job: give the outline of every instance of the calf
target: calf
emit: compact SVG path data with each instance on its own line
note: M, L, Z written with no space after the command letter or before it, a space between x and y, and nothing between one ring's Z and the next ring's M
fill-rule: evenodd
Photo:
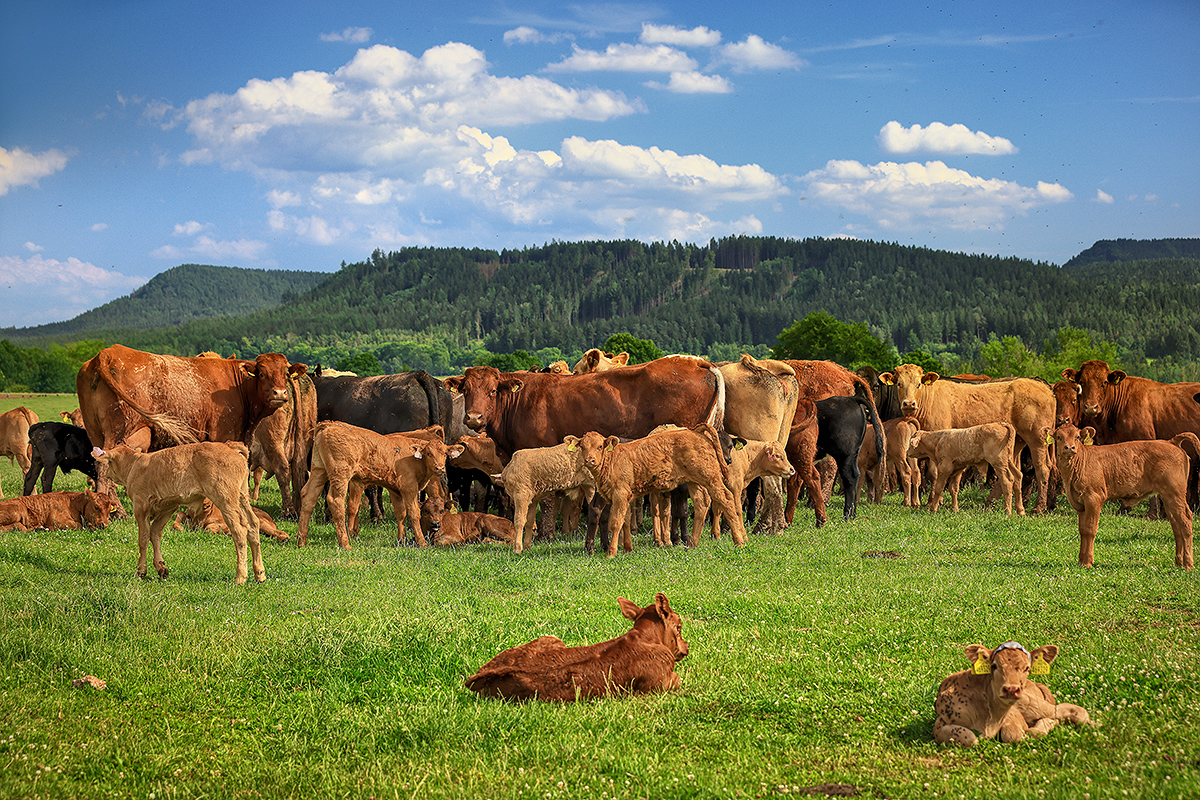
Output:
M30 465L30 451L29 430L31 426L38 423L39 419L35 412L22 406L0 413L0 456L8 456L12 465L14 459L24 473L28 472ZM4 495L0 486L0 498Z
M432 531L431 540L435 546L446 546L494 541L511 546L515 539L514 523L503 517L479 512L463 512L452 506L447 506L441 498L429 497L422 505L421 519L423 528Z
M1079 565L1091 567L1094 561L1094 543L1098 528L1101 507L1109 499L1138 502L1153 494L1157 494L1174 533L1176 566L1188 570L1193 569L1193 515L1188 503L1189 494L1195 495L1197 484L1197 470L1200 465L1200 440L1191 432L1180 433L1169 441L1144 440L1105 445L1092 445L1095 432L1090 426L1080 430L1070 423L1058 428L1053 435L1057 463L1068 501L1077 512L1080 537Z
M786 479L791 478L795 473L795 469L788 460L784 449L778 442L772 441L744 440L744 444L735 448L731 454L732 460L728 468L729 478L728 484L740 511L742 494L751 481L761 477L774 476ZM722 522L721 512L717 509L713 514L713 524L712 531L714 538L718 538ZM700 530L693 528L690 540L690 546L697 546ZM669 531L669 521L666 525Z
M917 460L908 456L908 447L912 437L918 433L920 429L915 417L899 417L884 422L885 450L884 474L880 480L885 483L890 482L892 474L896 475L897 484L903 496L903 506L914 508L920 507L919 490L921 482L921 474Z
M1001 422L992 422L965 428L954 428L936 431L920 431L910 438L907 454L910 459L928 458L933 473L932 486L928 507L931 512L936 512L941 502L943 493L949 481L953 512L958 510L958 490L962 471L973 466L987 464L995 471L998 490L1003 497L1006 515L1011 516L1015 497L1018 516L1025 513L1020 491L1021 475L1014 448L1017 434L1013 425Z
M220 511L205 497L201 502L191 504L180 509L176 515L172 527L176 530L181 530L185 525L191 528L203 530L209 533L231 535L231 531ZM260 535L265 535L281 542L288 542L289 535L279 529L271 516L262 509L254 508Z
M998 734L1003 742L1021 742L1027 734L1040 736L1049 733L1060 720L1081 724L1090 724L1088 712L1080 706L1056 702L1054 695L1045 685L1028 680L1030 674L1047 674L1059 651L1056 645L1046 645L1029 652L1018 643L1009 641L990 651L979 643L967 646L964 652L973 668L952 674L943 680L936 695L934 732L935 740L941 744L952 743L967 747L973 746L977 740L976 731L985 738L993 738Z
M703 489L717 510L729 518L734 542L739 546L745 543L746 537L739 506L726 484L727 476L716 431L709 425L701 424L690 428L664 431L625 443L619 442L618 437L591 432L578 439L567 437L568 446L578 446L584 457L584 464L595 478L597 491L611 503L607 557L615 557L619 537L624 529L624 550L633 550L627 519L630 504L635 498L654 492L667 492L682 484L687 484L694 508L693 534L702 526L707 510L698 489Z
M235 583L242 584L247 580L247 544L250 551L253 571L257 582L265 581L266 577L261 557L258 524L248 493L248 448L242 442L202 442L181 445L150 453L143 453L126 445L117 445L106 451L96 448L92 451L99 468L124 487L133 504L133 514L138 526L139 557L137 567L139 577L146 577L146 543L153 544L153 565L161 579L169 574L161 553L162 530L178 508L207 498L217 507L230 527L236 555Z
M566 702L587 698L677 690L682 683L674 668L675 663L688 655L688 645L681 635L682 619L671 608L666 596L660 592L652 605L642 608L623 598L617 598L622 614L634 623L632 629L618 638L589 646L567 647L558 637L546 636L502 652L465 680L466 687L482 696L516 700L539 699Z
M77 408L71 412L64 411L60 412L61 421L66 424L70 424L81 428L84 427L82 412L80 408Z
M66 473L76 469L88 477L94 487L97 476L96 464L91 452L92 445L85 430L74 425L55 422L41 422L29 427L29 439L31 451L30 465L25 474L22 495L31 495L40 475L42 492L47 493L51 491L56 469Z
M98 528L108 526L111 508L109 497L91 491L81 492L58 491L0 501L0 530L67 529Z
M513 504L513 520L516 533L513 543L514 552L519 553L532 546L534 534L534 509L539 501L559 491L581 490L590 500L595 491L595 479L586 467L582 455L575 444L577 437L569 436L566 443L553 446L518 450L500 473L491 478L505 490Z

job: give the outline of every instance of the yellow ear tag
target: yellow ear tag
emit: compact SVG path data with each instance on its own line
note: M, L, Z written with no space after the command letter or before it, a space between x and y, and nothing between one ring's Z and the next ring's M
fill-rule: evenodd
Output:
M568 444L567 451L568 452L574 452L576 449L576 445L573 441L572 443Z
M1040 653L1032 663L1030 673L1032 675L1038 675L1038 676L1050 674L1050 665L1045 661L1043 656Z
M1091 446L1093 443L1093 438L1089 435L1085 434L1082 439L1082 443L1086 446Z
M452 506L449 511L449 513L454 514L460 513L457 507L458 506Z
M992 667L990 661L982 656L980 656L974 663L972 667L972 673L977 675L990 674L992 673Z
M605 452L610 452L614 450L614 445L610 444L605 448Z
M1052 433L1048 433L1046 438L1045 445L1049 446L1054 444L1054 437Z

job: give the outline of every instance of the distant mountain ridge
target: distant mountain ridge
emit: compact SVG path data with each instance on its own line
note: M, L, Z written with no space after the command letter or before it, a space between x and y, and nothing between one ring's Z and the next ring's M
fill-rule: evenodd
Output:
M1063 268L1071 268L1090 264L1147 260L1170 259L1200 259L1200 238L1172 238L1170 239L1138 240L1122 239L1098 241L1090 247L1065 263Z

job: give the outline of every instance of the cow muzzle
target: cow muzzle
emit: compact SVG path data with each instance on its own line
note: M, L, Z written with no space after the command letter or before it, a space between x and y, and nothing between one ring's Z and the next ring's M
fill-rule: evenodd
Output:
M484 428L486 423L484 416L481 413L474 412L470 413L467 413L464 418L464 424L470 429L478 431Z
M1023 687L1019 684L1009 684L1005 683L1002 688L1002 696L1005 700L1016 701L1020 699Z
M919 408L918 404L912 400L906 400L901 403L901 411L904 416L912 416L916 414Z
M1097 404L1085 404L1083 410L1084 416L1096 416L1100 414L1101 410L1100 406Z

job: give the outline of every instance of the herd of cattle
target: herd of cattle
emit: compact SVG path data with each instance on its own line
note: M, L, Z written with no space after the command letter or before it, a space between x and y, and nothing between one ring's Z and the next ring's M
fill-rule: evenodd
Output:
M263 580L259 533L287 539L267 514L252 507L248 484L271 473L281 485L281 514L299 519L297 544L306 545L312 512L323 495L340 546L349 549L365 489L380 486L390 494L400 540L409 526L417 545L496 540L520 552L532 544L539 505L542 531L573 530L587 513L589 553L598 531L608 557L631 547L643 496L656 544L697 543L711 509L713 536L727 526L736 544L745 542L743 494L761 485L760 527L773 532L792 523L799 491L805 489L819 527L837 474L844 490L844 519L854 519L863 476L876 502L891 484L916 508L922 483L933 483L927 506L935 512L947 487L956 511L959 483L973 466L993 474L990 500L1000 499L1007 514L1046 511L1061 489L1079 516L1080 564L1091 565L1100 507L1111 498L1127 504L1157 494L1175 535L1177 567L1192 568L1192 518L1200 469L1200 383L1163 384L1132 376L1089 360L1052 387L1039 379L936 375L910 363L881 374L867 368L854 373L830 361L742 360L725 363L678 355L630 366L626 356L589 350L572 371L562 361L544 371L504 373L483 365L440 381L421 371L361 378L291 363L281 354L262 354L252 361L209 354L188 358L151 354L114 344L83 365L77 376L78 410L70 421L42 423L24 407L0 415L0 452L19 462L25 474L22 498L0 501L0 528L98 526L125 512L115 486L124 485L139 531L138 574L145 575L148 543L158 575L168 574L159 547L166 522L184 506L192 525L231 533L237 554L237 581L245 581L247 547L256 579ZM55 470L81 470L95 485L95 492L51 492ZM504 516L488 514L484 499L471 500L473 483L499 497ZM373 517L379 518L378 495L368 491Z

